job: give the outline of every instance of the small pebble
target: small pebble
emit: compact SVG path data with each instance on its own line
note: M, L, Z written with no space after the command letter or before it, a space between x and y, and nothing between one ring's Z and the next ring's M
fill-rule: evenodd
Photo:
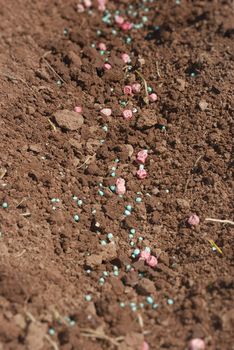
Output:
M130 228L130 233L134 235L136 232L136 231L133 227L131 230Z
M8 209L8 203L7 202L3 202L2 204L2 208L6 209L7 207Z
M142 198L138 197L134 200L138 203L142 202Z
M100 196L104 196L104 192L100 190L99 189L98 193Z
M167 301L168 305L173 305L174 303L173 299L168 299Z
M131 205L127 205L126 208L127 210L131 211L132 210L132 206Z

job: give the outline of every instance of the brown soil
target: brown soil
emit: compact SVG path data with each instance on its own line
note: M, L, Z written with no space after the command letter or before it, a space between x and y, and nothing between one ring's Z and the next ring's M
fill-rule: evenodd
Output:
M123 16L131 3L137 15L128 19L138 24L145 15L149 21L141 28L124 32L114 23L109 24L102 21L102 14L93 8L91 12L77 13L77 1L66 0L38 1L20 0L0 0L1 160L0 168L1 204L8 203L8 208L0 207L0 259L0 349L61 349L65 350L142 349L143 339L154 349L186 349L189 339L196 337L204 339L207 349L234 350L232 332L234 325L233 292L233 224L205 221L206 217L233 220L232 181L232 141L233 137L231 87L233 68L233 17L231 1L168 1L110 1L107 6L113 17L117 8ZM136 247L141 249L149 246L160 261L155 270L130 256ZM149 176L142 181L137 178L136 153L142 149L147 149L149 154L145 167ZM142 80L136 71L140 72L148 84L158 95L157 102L146 104L143 99L145 94ZM123 95L123 87L135 81L142 84L141 94L129 97ZM126 180L126 194L121 198L108 187L114 185L118 176ZM128 101L127 109L138 108L130 121L120 117L124 109L119 100ZM187 226L187 218L194 212L200 217L200 224L194 228ZM92 45L104 42L110 52L102 56ZM128 53L132 59L129 71L121 60L121 53ZM99 244L110 231L114 234L113 243ZM112 117L101 116L100 110L105 107L112 108ZM107 56L113 68L105 72L102 67ZM135 227L134 247L130 246L129 231ZM110 272L103 286L98 282L104 271ZM154 309L146 301L147 296L152 296L158 307ZM125 217L124 210L129 203L133 208L132 215ZM73 114L74 106L83 106L82 116ZM79 206L72 196L76 196L84 202ZM114 266L118 266L119 276L113 274ZM211 238L221 250L212 248ZM134 268L127 273L126 267L129 263ZM75 214L80 216L79 223L74 220ZM141 196L142 202L136 203L135 198ZM116 166L116 177L110 176ZM91 301L84 300L87 295L92 297ZM133 40L129 43L125 43L128 36ZM59 202L50 201L58 197Z

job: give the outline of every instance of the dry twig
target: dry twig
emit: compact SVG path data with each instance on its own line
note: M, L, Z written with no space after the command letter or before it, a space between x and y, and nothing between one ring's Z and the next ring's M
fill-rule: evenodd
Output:
M48 118L48 121L55 132L57 131L57 129L53 122L49 119L51 118Z
M95 157L96 153L91 156L88 156L84 162L78 167L76 168L79 169L89 162L91 159Z
M93 338L106 340L110 342L112 344L117 347L119 347L120 344L118 343L124 339L124 337L112 338L108 336L104 333L99 331L97 331L87 328L84 329L81 329L82 332L81 333L82 336L87 337Z
M41 58L45 63L50 70L55 74L58 79L59 79L64 83L66 83L64 79L60 76L50 64L47 60L46 57L47 55L51 53L51 51L49 51L45 53Z
M7 169L5 167L1 167L0 170L0 180L3 179L3 178L6 174L7 173Z
M161 78L161 75L160 74L158 61L156 61L156 69L158 77Z
M57 344L48 336L50 335L45 334L44 336L44 340L45 338L51 345L54 349L55 350L59 350L59 348ZM39 323L29 311L27 311L26 314L30 320L31 322L35 323Z
M136 70L137 71L135 71L137 75L141 78L144 84L145 91L146 97L145 95L144 102L147 104L149 104L149 98L148 87L147 82L143 76L140 72Z
M220 254L224 254L223 253L220 247L212 240L208 240L212 247L214 247Z
M234 222L230 220L224 220L212 218L205 218L205 221L217 222L221 223L226 224L234 225Z

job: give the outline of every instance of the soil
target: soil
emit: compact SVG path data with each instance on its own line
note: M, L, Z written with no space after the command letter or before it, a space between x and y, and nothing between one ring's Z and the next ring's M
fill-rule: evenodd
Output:
M233 220L233 160L232 156L233 138L232 99L231 92L233 80L233 10L231 1L108 1L107 8L112 15L110 22L95 6L81 13L77 12L77 1L0 0L0 82L1 97L0 232L0 349L26 349L99 350L103 349L142 350L144 339L151 349L186 349L191 338L203 338L207 349L234 349L233 329L234 325L233 291L233 224L207 221L206 218ZM132 257L135 248L143 249L150 246L153 255L159 259L155 269ZM148 157L145 165L148 175L145 179L138 179L136 156L141 149L148 149ZM131 22L142 25L124 32L113 20L116 10ZM126 180L126 194L120 197L110 189L119 177ZM127 97L123 92L124 86L136 82L141 83L141 93ZM158 95L157 101L146 104L144 82ZM189 227L187 220L193 212L199 216L201 224ZM121 116L124 109L134 110L133 119L127 120ZM97 47L100 42L107 44L107 52L102 55ZM123 52L130 55L131 63L125 64L120 57ZM112 116L106 116L100 112L104 108L112 108ZM132 205L131 215L125 216L125 205ZM135 237L129 238L130 228L136 229ZM145 300L150 296L154 299L154 307ZM109 70L103 70L106 61L113 67ZM81 113L73 112L76 106L82 106ZM105 237L110 232L114 236L110 241ZM99 281L104 271L104 285ZM142 202L136 203L136 197L142 197Z

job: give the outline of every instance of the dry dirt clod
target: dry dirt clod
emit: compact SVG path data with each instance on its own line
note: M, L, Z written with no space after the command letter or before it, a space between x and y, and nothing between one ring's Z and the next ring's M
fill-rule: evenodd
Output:
M205 111L207 109L208 105L208 104L205 100L201 100L199 103L199 107L201 111Z
M57 111L53 114L56 122L60 128L70 131L74 131L79 129L83 124L84 123L84 119L82 115L76 112L71 111L64 109L65 110L61 110Z

